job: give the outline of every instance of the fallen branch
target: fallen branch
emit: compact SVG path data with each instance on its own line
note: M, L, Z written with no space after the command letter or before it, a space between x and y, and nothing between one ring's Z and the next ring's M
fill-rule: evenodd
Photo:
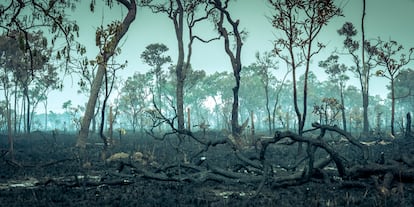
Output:
M316 128L317 129L332 131L336 132L341 135L345 137L350 143L358 147L363 152L363 156L364 160L368 160L369 158L369 154L367 146L364 145L358 141L349 133L339 128L335 125L335 126L326 125L322 125L318 123L312 123L312 127Z

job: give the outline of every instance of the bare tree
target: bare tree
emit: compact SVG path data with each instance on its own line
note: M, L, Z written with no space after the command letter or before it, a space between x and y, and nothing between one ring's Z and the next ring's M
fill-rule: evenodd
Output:
M362 99L363 111L363 132L368 134L369 130L368 108L369 104L369 90L371 74L372 70L375 66L374 60L376 52L376 45L365 39L365 27L366 5L366 1L362 0L363 6L361 21L361 42L354 40L355 36L357 35L357 31L352 23L346 22L338 31L339 35L345 35L344 46L348 53L352 58L356 66L352 69L355 74L357 74L360 83ZM361 54L359 57L358 52L360 48L360 44L362 44L361 50Z
M414 48L410 48L408 52L404 53L403 49L404 49L402 45L397 43L397 42L392 40L386 41L379 40L380 43L377 48L377 60L379 65L385 67L386 71L379 70L375 73L379 76L382 76L390 80L391 100L391 133L394 137L395 133L394 125L395 119L395 101L397 97L395 95L395 79L399 76L401 71L408 63L414 59L413 54Z
M176 108L178 127L178 131L182 131L185 130L184 123L184 83L186 79L186 73L191 63L192 49L192 44L196 39L206 43L219 38L212 38L208 40L205 40L193 33L193 29L196 25L209 17L213 10L211 7L210 9L204 0L193 1L185 0L170 0L164 3L155 3L151 0L148 1L143 1L142 5L150 8L155 13L163 13L167 14L169 19L173 22L178 46L178 55L175 72L177 80L176 91ZM184 39L184 27L187 27L188 37L187 49L185 52ZM202 8L204 12L199 12ZM201 16L196 15L201 13Z
M239 114L239 98L240 78L240 73L242 68L241 59L241 53L243 42L243 36L245 33L245 31L239 31L239 20L233 19L228 10L228 6L229 0L225 0L224 3L220 0L216 0L212 1L208 1L219 11L219 16L217 22L217 28L220 34L224 39L224 45L226 54L229 56L231 63L236 84L233 88L233 100L231 116L231 122L232 134L234 138L239 138L243 128L244 127L239 125L238 112ZM230 37L232 37L234 42L234 48L232 51ZM227 22L230 26L229 30L226 26Z
M333 17L341 15L341 10L335 5L333 0L312 0L306 1L300 0L294 1L282 0L268 0L274 10L272 24L274 28L281 32L282 37L278 38L275 42L274 52L278 56L292 69L293 93L294 107L299 125L298 130L299 134L302 134L306 119L307 109L308 77L311 61L314 55L320 52L325 46L322 42L317 42L316 38L322 29ZM303 92L303 104L302 111L299 107L298 96L297 75L299 67L305 65Z

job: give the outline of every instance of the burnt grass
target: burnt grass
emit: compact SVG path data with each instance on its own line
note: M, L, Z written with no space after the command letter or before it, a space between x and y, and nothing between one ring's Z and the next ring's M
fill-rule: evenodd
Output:
M7 137L2 134L0 142L1 155L0 166L0 206L171 206L322 206L414 206L414 184L410 181L399 181L395 179L387 193L382 192L375 183L383 179L379 174L355 180L349 185L339 178L335 170L322 170L319 177L317 172L309 181L276 186L269 182L253 182L221 179L207 179L201 182L187 179L178 180L169 178L184 177L194 169L184 167L186 163L195 163L202 169L209 169L210 166L238 173L245 173L247 177L256 173L240 161L229 144L221 144L209 147L206 151L199 153L205 147L187 137L181 141L175 136L170 136L162 140L157 140L145 134L133 134L129 133L121 138L117 137L107 151L108 155L123 152L132 155L138 151L142 155L138 160L131 157L109 160L102 160L102 147L100 138L94 135L90 138L87 146L88 160L86 164L79 159L75 134L53 134L49 132L34 132L29 135L20 135L15 138L14 162L7 153ZM266 161L279 168L273 170L273 176L287 176L297 169L291 169L297 159L297 144L274 144L267 149ZM414 148L413 138L401 137L390 141L387 145L376 144L369 147L370 159L374 162L380 162L383 157L387 160L397 160L402 152L412 157ZM341 142L332 138L332 142L339 154L357 164L361 154L347 142ZM205 136L201 133L195 134L202 139L215 140L221 139L225 136L220 132L208 132ZM250 146L240 152L247 157L257 157L257 147ZM363 141L378 141L382 138L372 137ZM318 157L326 156L322 150L317 150ZM163 176L148 176L145 172Z

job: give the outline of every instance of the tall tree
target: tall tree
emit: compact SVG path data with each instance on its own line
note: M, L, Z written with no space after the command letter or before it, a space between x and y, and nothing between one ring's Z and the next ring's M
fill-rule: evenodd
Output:
M2 48L2 54L10 60L3 62L3 67L10 67L12 73L16 84L16 90L19 86L23 94L22 101L25 106L24 112L25 118L24 124L26 133L30 133L31 119L31 109L34 109L38 102L38 98L43 94L33 93L33 90L38 90L46 87L41 87L49 80L56 82L57 75L55 71L57 69L50 65L49 62L51 54L51 49L48 44L48 42L41 31L27 34L28 38L27 43L23 43L13 38L8 38L9 43ZM25 48L25 44L29 45L31 49L31 57Z
M339 64L338 62L339 56L335 55L330 55L326 60L322 61L319 62L319 66L326 69L325 70L325 71L328 75L330 80L338 85L340 96L341 112L342 116L343 128L345 131L347 130L346 123L345 102L344 99L344 92L346 85L346 81L350 80L349 79L349 76L345 75L348 70L347 66L343 64Z
M310 69L311 60L325 45L316 39L322 29L332 18L341 14L341 10L335 5L333 0L297 0L293 1L287 0L269 0L274 12L272 19L272 24L275 29L282 32L282 36L275 41L275 46L274 50L275 54L285 61L292 70L293 91L294 107L299 125L298 130L299 134L302 134L306 119L307 109L308 77ZM303 90L303 105L302 109L299 108L298 97L297 78L298 70L303 63L305 66ZM285 53L284 49L287 49Z
M38 72L37 78L34 81L34 88L33 86L30 92L30 95L33 102L31 114L31 117L33 117L36 109L37 109L39 103L44 102L45 122L45 130L47 130L48 122L48 94L53 90L58 90L63 87L58 75L58 68L51 64L52 63L47 63L44 70Z
M194 40L199 40L206 43L218 38L213 38L209 40L205 40L194 34L193 30L196 25L209 17L213 9L208 7L204 0L193 1L185 0L171 0L161 3L156 3L152 0L148 1L141 1L142 5L150 8L155 13L164 13L168 15L168 17L173 23L178 46L178 54L175 73L176 72L177 83L176 88L176 97L177 101L176 106L178 127L178 131L184 131L185 127L184 126L184 83L186 79L186 73L191 63L192 47ZM187 49L185 52L184 39L184 28L187 27L188 37ZM202 8L204 12L200 11ZM196 14L202 14L199 16Z
M348 53L352 56L353 60L356 65L354 71L358 76L360 82L361 88L362 101L363 109L363 132L368 134L369 130L369 120L368 116L369 96L369 83L371 75L371 71L374 66L372 62L373 58L375 55L375 47L370 42L366 40L365 35L365 28L366 6L366 0L362 0L362 5L361 28L361 40L362 44L361 51L361 59L359 59L357 52L359 48L359 42L352 39L357 33L357 32L352 23L346 22L343 26L338 32L341 35L345 36L344 46L348 51Z
M121 96L119 100L119 107L122 112L126 114L128 118L134 133L136 132L136 129L141 117L141 121L140 126L142 131L143 125L142 116L139 116L144 110L147 105L146 99L150 94L150 90L149 86L150 80L150 74L144 74L136 73L132 76L127 78L121 90Z
M405 66L411 61L413 60L413 56L414 48L410 48L408 52L403 51L403 46L392 40L386 41L379 40L380 43L377 48L377 60L379 65L385 67L386 71L379 70L375 73L379 76L382 76L390 80L391 100L391 133L394 137L395 133L394 125L395 119L395 99L396 101L395 88L396 90L395 84L396 78L400 75L403 68Z
M71 60L72 65L71 66L73 71L78 74L79 78L78 84L78 88L77 93L85 95L87 98L90 94L90 88L91 90L93 84L94 76L98 67L97 63L96 65L96 60L91 60L89 61L87 57L81 57L77 60ZM97 118L99 113L101 102L100 98L100 94L99 93L97 100L96 107L97 105L96 110L93 116L91 121L92 123L92 133L96 132L97 124Z
M255 63L258 67L257 75L258 74L263 85L264 90L265 94L265 99L266 101L265 106L267 114L268 126L269 134L271 134L273 129L274 124L271 111L270 104L270 84L275 81L276 77L273 74L271 70L273 69L274 70L278 69L276 61L273 58L273 54L268 52L266 52L261 56L259 52L255 53L256 61Z
M155 79L155 85L158 98L158 100L154 103L158 103L158 108L162 109L161 92L162 85L165 80L163 80L165 75L162 69L162 66L167 63L171 63L171 59L170 56L168 56L162 55L169 50L167 46L163 44L159 43L155 43L147 46L145 50L143 51L141 55L141 59L147 64L153 68L149 71L154 75Z
M239 96L240 80L241 78L240 73L242 69L241 58L241 54L243 42L243 38L245 31L239 30L239 20L232 17L228 10L229 0L225 0L223 5L222 0L215 0L210 2L219 12L217 23L217 29L220 34L224 39L224 45L225 51L229 58L231 63L236 84L233 88L233 100L231 116L231 124L232 134L234 138L238 139L243 129L239 122ZM234 38L233 39L234 49L232 49L230 37ZM230 25L228 29L226 24Z
M105 30L99 29L96 32L96 45L101 49L97 57L98 70L93 81L85 113L83 117L80 131L77 140L76 146L80 148L83 156L84 151L86 147L86 140L89 133L90 123L95 111L96 101L102 84L106 69L107 69L107 64L110 59L117 51L118 45L121 40L128 30L130 26L133 22L135 20L137 7L135 0L115 0L121 5L125 7L128 11L122 22L115 22L110 25ZM101 45L101 35L106 35L110 36L110 40L105 45ZM112 7L112 1L109 1L108 4Z
M12 72L15 67L19 67L20 62L16 61L17 59L16 53L22 52L17 49L17 41L10 41L10 38L4 35L0 36L0 53L2 54L0 57L0 66L1 88L3 91L4 99L1 103L1 115L7 125L7 132L9 148L9 154L12 160L14 159L14 150L12 124L11 113L12 111L10 98L12 91L12 81L13 77Z
M369 119L368 115L369 97L369 90L371 74L373 68L375 67L376 63L374 62L376 53L376 45L364 39L362 46L363 55L357 55L360 48L360 42L354 39L357 34L357 31L352 23L346 22L338 31L339 35L345 36L344 45L345 50L346 48L346 53L350 55L355 65L351 71L355 73L359 80L361 93L362 97L363 115L363 130L366 134L369 130Z
M358 73L361 85L363 104L363 131L364 133L368 133L369 129L368 108L369 102L369 89L370 67L366 64L365 57L365 27L366 5L366 0L362 0L363 6L361 21L361 41L363 45L362 48L361 52L362 62L362 69L359 69L358 63L357 66L357 73ZM354 60L355 62L355 57Z

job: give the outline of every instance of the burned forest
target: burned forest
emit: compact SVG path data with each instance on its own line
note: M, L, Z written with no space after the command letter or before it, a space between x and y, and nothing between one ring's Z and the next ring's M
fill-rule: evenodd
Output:
M414 1L406 0L394 4L384 0L248 0L104 0L87 0L41 1L11 0L0 3L0 206L306 206L313 207L362 206L369 207L414 206L414 134L411 123L414 106L414 26L411 21ZM391 4L396 10L388 12Z

